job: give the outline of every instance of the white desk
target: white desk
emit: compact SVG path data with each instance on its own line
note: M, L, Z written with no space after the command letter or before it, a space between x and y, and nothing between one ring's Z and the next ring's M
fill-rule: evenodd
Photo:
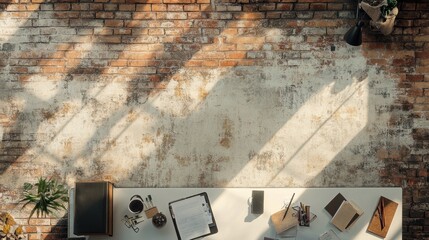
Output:
M319 235L329 229L333 229L342 240L353 239L369 240L374 239L380 240L381 238L366 232L370 219L381 195L399 203L391 226L385 239L402 239L402 188L396 188L115 188L113 195L113 236L91 236L89 240L139 240L143 239L170 240L177 239L168 208L168 202L202 192L207 192L210 200L214 216L219 230L217 234L206 237L204 239L230 240L235 239L257 240L267 237L275 237L274 229L269 220L271 214L281 209L284 203L288 203L293 193L296 193L293 206L300 202L311 206L311 211L318 216L312 223L310 227L298 227L298 235L296 239L305 240L317 240ZM127 228L121 220L126 215L131 216L127 208L130 199L135 193L145 197L150 194L152 196L154 205L158 207L158 210L167 216L167 225L160 229L156 229L152 224L150 219L146 219L143 223L138 224L139 232L135 233L132 229ZM328 213L324 210L324 206L339 192L347 199L354 201L365 212L348 232L340 232L329 222L331 218ZM251 215L248 201L251 196L252 190L264 190L265 196L264 213L260 215ZM70 205L70 221L73 222L73 204ZM71 233L73 228L68 228Z

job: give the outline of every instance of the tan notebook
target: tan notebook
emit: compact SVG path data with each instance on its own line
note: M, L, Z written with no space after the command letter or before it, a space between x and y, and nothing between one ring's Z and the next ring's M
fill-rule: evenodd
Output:
M339 230L344 231L352 226L357 219L363 214L363 211L357 207L357 205L351 202L347 201L343 201L343 202L333 217L331 221L332 224L336 226Z
M284 220L282 220L286 209L284 209L275 213L271 215L271 220L273 224L277 234L281 233L293 227L298 225L298 219L296 213L296 211L292 209L292 207L291 206Z
M372 217L368 227L367 231L379 236L385 238L387 234L393 219L395 213L398 206L398 203L395 202L389 199L382 196L381 196L377 206ZM381 218L380 216L380 212L382 213ZM382 217L384 213L384 218L382 218ZM382 222L384 226L383 228L382 226Z

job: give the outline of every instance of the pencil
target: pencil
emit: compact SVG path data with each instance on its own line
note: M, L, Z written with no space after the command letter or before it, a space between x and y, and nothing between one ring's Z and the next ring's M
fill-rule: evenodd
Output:
M289 204L286 209L285 213L282 219L282 222L284 220L287 214L291 204L295 194L294 192L293 195L291 199L290 200Z

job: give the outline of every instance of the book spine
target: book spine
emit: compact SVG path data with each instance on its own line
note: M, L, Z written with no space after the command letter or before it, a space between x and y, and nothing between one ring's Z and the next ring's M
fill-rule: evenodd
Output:
M107 182L107 194L106 199L107 203L106 205L108 209L107 210L107 223L108 225L106 229L107 229L107 234L110 236L114 235L113 234L113 184L109 182Z

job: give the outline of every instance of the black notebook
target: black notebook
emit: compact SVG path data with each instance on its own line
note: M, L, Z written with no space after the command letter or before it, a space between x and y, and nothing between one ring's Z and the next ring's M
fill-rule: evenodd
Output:
M75 199L74 226L73 233L76 235L113 235L113 184L109 182L77 182L75 189Z
M325 206L325 210L333 217L331 221L337 228L343 231L351 227L356 221L364 212L354 203L346 200L344 196L340 192Z
M339 193L325 206L325 210L333 217L343 202L344 201L346 201L345 197L340 193Z

